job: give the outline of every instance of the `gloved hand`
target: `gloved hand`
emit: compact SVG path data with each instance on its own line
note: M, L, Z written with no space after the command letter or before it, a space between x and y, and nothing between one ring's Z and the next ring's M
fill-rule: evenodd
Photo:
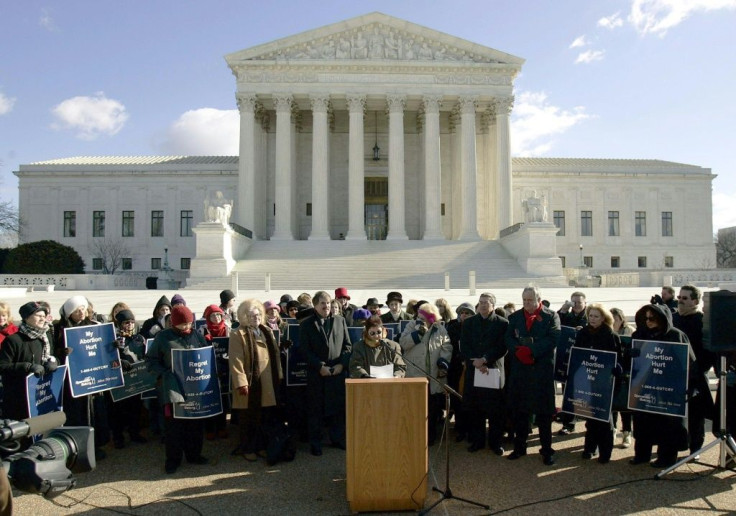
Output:
M450 364L445 358L441 357L439 357L436 362L438 367L438 378L442 378L447 376Z
M114 342L114 344L117 349L122 350L125 348L125 338L121 336L118 336Z
M665 304L662 298L659 294L655 294L650 300L650 304L661 305Z
M125 371L130 371L132 368L132 363L128 360L122 359L121 362L121 366L124 372Z
M38 377L39 377L43 376L45 372L45 368L42 365L29 363L27 367L26 366L26 371L27 373L31 373Z
M45 372L45 374L51 373L58 369L58 364L55 359L52 357L43 364L43 365Z
M515 353L516 358L524 365L530 365L534 364L534 357L531 348L527 346L517 346Z
M420 336L424 336L426 334L427 330L427 326L423 323L419 324L417 324L416 329L416 330Z
M623 376L623 367L618 363L617 362L613 370L612 374L614 377L619 378L622 374Z

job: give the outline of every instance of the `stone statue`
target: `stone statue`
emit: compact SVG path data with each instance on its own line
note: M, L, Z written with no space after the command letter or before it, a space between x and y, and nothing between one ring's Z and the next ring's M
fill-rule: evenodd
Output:
M367 59L367 41L363 36L362 32L358 32L357 36L355 38L352 42L352 50L354 59Z
M432 51L429 47L426 42L424 42L419 50L419 59L422 60L431 60L433 59L433 55Z
M224 227L229 225L229 218L231 214L234 201L226 199L221 191L217 191L214 196L214 199L210 194L206 198L204 204L205 222L221 223Z
M528 223L547 222L548 214L547 215L546 196L538 197L536 191L533 191L531 196L522 201L522 205L524 212L525 222Z
M369 57L373 59L379 59L384 58L384 53L383 49L384 43L384 38L379 32L378 28L375 27L372 35L369 41Z
M344 38L340 38L337 47L336 51L336 55L337 59L351 59L351 42Z
M393 32L389 32L388 36L385 39L385 57L388 59L398 59L401 46L401 41L394 36Z

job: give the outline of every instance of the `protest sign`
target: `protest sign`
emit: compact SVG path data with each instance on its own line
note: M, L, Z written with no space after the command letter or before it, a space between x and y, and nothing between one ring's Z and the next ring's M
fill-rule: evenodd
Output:
M124 385L123 374L118 350L115 344L115 331L112 323L76 327L64 329L64 337L68 355L67 362L72 396L76 398L98 392L109 390Z
M567 372L570 349L575 343L577 331L574 327L561 326L561 330L560 335L556 349L555 362L555 380L557 381L564 382Z
M174 403L174 417L178 419L197 419L209 417L222 413L221 395L217 372L215 352L211 345L203 348L183 349L171 349L171 357L172 371L177 378L186 402L180 403Z
M67 370L67 366L63 365L57 368L54 372L38 377L32 374L28 375L26 381L26 397L28 404L28 413L30 418L57 411L61 411L63 406L63 385Z
M631 374L629 388L629 409L679 417L687 417L687 399L689 356L689 345L685 343L633 340L631 345L635 355L632 359Z
M617 353L609 351L603 351L572 347L569 354L569 363L562 404L562 411L586 418L609 422L613 397L614 379L613 372L617 362Z
M291 323L288 327L288 340L292 343L287 351L286 374L287 386L305 386L307 383L307 363L303 353L300 351L299 332L299 326Z
M147 364L143 361L131 363L131 369L127 371L123 371L124 386L115 388L111 390L111 395L114 402L119 401L146 392L153 391L156 385L157 377L156 373L148 371Z
M220 382L220 389L223 394L231 394L231 389L229 359L228 351L229 347L229 337L213 337L211 341L215 352L218 375Z

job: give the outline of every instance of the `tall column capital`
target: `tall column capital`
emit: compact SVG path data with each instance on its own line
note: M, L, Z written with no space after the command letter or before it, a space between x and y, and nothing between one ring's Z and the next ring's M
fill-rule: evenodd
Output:
M442 103L443 95L424 95L422 99L424 108L424 112L428 114L433 114L438 113Z
M365 109L366 99L366 95L347 95L347 102L350 113L354 113L358 112L362 113Z
M329 105L330 99L329 95L325 94L318 94L314 95L310 95L310 100L312 111L322 113L327 113Z
M257 98L255 94L249 93L244 94L236 94L236 100L240 113L243 114L247 113L251 114L255 114L256 108Z
M513 108L514 100L514 96L509 96L507 97L499 97L495 98L493 103L495 110L495 114L500 115L510 115Z
M458 101L460 112L462 115L469 114L475 114L476 109L477 105L477 96L466 96L464 97L460 97Z
M405 105L406 99L406 95L394 94L388 94L386 97L389 113L403 112Z
M273 96L274 107L277 113L291 113L291 111L293 100L293 96L286 94L277 94Z

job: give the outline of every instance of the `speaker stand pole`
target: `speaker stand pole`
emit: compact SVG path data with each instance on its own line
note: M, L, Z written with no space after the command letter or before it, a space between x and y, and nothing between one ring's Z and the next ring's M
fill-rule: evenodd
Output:
M733 461L736 468L736 443L733 438L726 430L726 378L727 374L726 365L726 359L725 355L721 354L720 361L719 386L720 400L719 408L720 424L719 435L717 439L668 468L663 470L656 475L654 479L659 479L670 472L689 462L695 462L695 457L715 446L720 445L719 463L717 467L722 469L726 469L728 462ZM731 457L727 462L726 458L727 455Z

